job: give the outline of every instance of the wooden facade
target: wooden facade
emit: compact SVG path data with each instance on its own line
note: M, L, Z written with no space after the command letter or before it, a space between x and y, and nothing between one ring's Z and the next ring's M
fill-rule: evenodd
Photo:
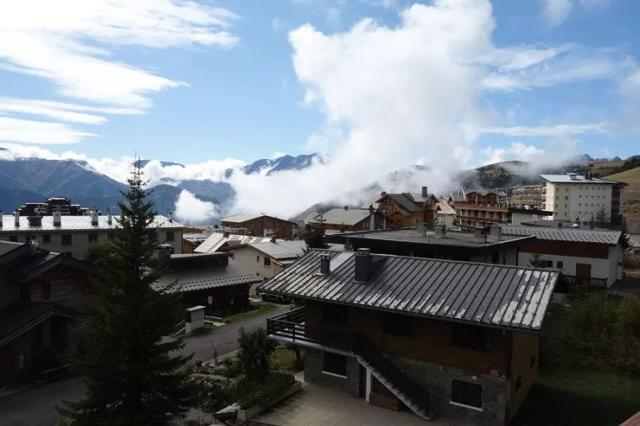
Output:
M437 208L438 200L435 196L431 195L421 202L417 202L411 194L391 194L383 193L380 198L376 201L379 205L378 210L386 219L386 226L394 228L411 227L416 227L421 224L434 222L437 217Z
M266 215L256 217L240 222L222 220L222 226L233 228L243 228L247 229L247 234L249 235L267 237L275 236L280 239L291 240L294 236L294 229L297 225L290 221Z

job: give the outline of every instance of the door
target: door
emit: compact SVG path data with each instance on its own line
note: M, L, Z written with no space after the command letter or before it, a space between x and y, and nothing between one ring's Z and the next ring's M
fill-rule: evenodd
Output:
M587 285L590 283L591 275L591 265L587 264L577 263L576 266L576 285Z

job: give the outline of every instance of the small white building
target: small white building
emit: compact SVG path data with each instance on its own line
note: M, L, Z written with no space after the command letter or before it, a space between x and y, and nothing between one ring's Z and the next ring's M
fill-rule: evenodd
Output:
M304 255L307 249L307 246L304 240L292 240L288 241L280 240L272 240L265 242L249 243L233 250L233 258L239 263L249 268L255 272L260 279L268 279L274 276L296 260Z
M68 216L57 213L49 216L34 216L0 215L0 241L23 242L29 241L48 251L62 253L68 253L78 259L82 259L91 243L110 240L114 238L114 232L118 227L118 216L102 215L92 212L92 215L78 216ZM182 240L183 226L169 218L159 215L154 220L150 227L157 229L158 242L176 254L182 253Z
M561 175L540 175L546 181L545 188L545 201L544 210L553 211L553 220L574 221L581 223L587 223L597 219L599 212L603 210L608 222L620 212L621 188L620 183L572 173Z
M534 266L559 270L568 281L588 285L605 285L609 287L616 281L622 278L624 250L621 244L621 231L532 226L503 225L501 229L503 234L509 235L534 236L535 239L525 241L518 249L518 266Z

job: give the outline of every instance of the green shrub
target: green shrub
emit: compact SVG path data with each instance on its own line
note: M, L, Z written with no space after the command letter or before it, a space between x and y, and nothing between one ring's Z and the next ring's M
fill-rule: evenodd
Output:
M240 348L238 356L239 363L248 380L255 382L264 383L269 370L269 358L275 347L275 343L267 338L266 331L262 328L256 329L255 331L247 333L241 327L239 340Z
M640 373L640 340L637 333L640 322L640 303L633 299L627 298L622 299L609 296L603 293L581 295L576 298L568 312L568 327L566 341L569 347L574 350L576 356L575 361L581 364L617 370L629 373Z

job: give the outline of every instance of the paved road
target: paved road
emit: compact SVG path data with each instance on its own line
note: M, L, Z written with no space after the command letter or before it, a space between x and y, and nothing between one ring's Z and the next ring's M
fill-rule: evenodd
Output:
M44 426L55 425L57 418L55 406L63 401L76 400L81 396L83 389L82 379L78 377L77 377L32 388L28 390L0 398L0 426ZM263 314L220 327L205 335L190 337L185 340L184 353L194 353L193 360L207 360L212 358L213 346L220 355L236 350L238 346L239 329L243 327L247 330L252 330L259 327L264 327L267 318L289 310L290 306L278 306L278 308Z

